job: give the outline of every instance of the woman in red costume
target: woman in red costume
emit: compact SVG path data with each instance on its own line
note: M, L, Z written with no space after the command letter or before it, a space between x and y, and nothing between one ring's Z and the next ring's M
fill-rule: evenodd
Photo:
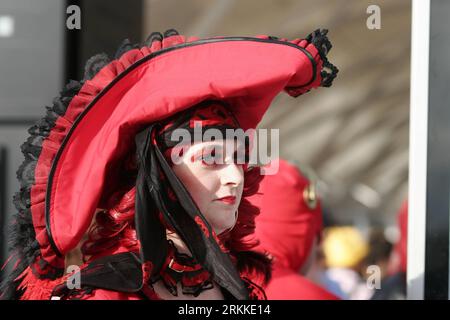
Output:
M240 149L249 154L249 143L225 139L203 141L202 135L193 134L199 124L202 133L211 128L222 134L229 130L255 128L276 95L283 90L295 97L320 86L329 87L338 70L325 58L331 46L324 30L317 30L304 39L287 40L268 36L248 37L185 38L172 29L163 34L154 32L142 46L124 43L112 61L105 55L98 55L88 60L83 81L71 81L48 110L46 116L29 130L30 136L22 147L26 159L17 172L22 187L13 200L18 211L13 223L11 248L13 271L0 287L3 299L265 299L263 287L270 274L270 261L262 254L252 251L256 243L243 240L253 233L258 210L246 199L256 191L261 176L258 170L236 160L234 156ZM65 274L65 256L80 244L85 235L88 239L81 244L84 263L75 274ZM76 275L81 279L78 287L67 285ZM176 134L180 131L189 133L187 141Z
M315 256L315 252L322 228L322 212L319 200L315 191L314 184L306 178L296 166L282 159L272 160L271 166L279 169L275 175L266 175L260 183L258 193L250 198L250 202L261 209L260 215L256 219L256 228L254 236L260 242L257 249L262 252L268 252L273 259L273 268L272 277L265 290L268 300L334 300L338 298L303 276L308 271Z

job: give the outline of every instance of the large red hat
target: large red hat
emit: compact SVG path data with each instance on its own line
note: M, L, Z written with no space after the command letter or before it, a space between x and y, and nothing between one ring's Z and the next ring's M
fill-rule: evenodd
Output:
M61 275L64 267L64 256L78 244L90 225L97 208L102 208L107 198L120 184L123 160L133 147L136 134L147 126L209 99L220 100L227 103L243 129L255 128L276 95L283 90L294 97L320 86L330 86L338 70L326 60L326 54L331 47L324 30L317 30L305 39L286 40L268 36L244 37L186 38L171 29L163 35L153 33L146 45L139 47L128 46L115 60L109 61L106 56L98 56L88 62L85 79L80 82L71 81L49 109L46 116L29 130L31 136L22 147L26 159L17 172L22 188L14 197L18 213L14 222L13 248L17 253L20 262L11 276L16 277L29 265L38 277L52 279Z

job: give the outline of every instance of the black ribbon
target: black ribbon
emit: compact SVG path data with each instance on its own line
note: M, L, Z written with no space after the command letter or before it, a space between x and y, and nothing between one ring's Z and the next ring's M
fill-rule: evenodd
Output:
M151 155L155 152L152 149L151 137L153 126L137 135L135 139L138 165L138 172L136 180L135 220L135 226L137 234L141 247L140 253L142 261L150 261L153 265L152 274L158 273L168 253L168 245L166 239L166 231L159 219L159 209L154 200L160 191L154 189L160 187L154 182L158 181L158 171L155 157Z

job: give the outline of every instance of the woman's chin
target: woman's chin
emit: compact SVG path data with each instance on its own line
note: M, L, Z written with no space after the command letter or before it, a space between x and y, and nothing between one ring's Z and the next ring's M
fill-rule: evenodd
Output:
M233 228L236 222L236 210L235 206L230 206L224 207L222 204L213 208L210 208L208 212L205 217L209 222L214 229L217 235L223 232Z
M235 224L235 223L234 219L232 222L225 222L218 224L216 224L215 230L218 235L227 231L233 228Z

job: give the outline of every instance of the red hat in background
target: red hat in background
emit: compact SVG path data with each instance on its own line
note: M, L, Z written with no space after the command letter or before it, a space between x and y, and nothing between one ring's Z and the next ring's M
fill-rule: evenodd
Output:
M319 286L300 274L300 269L305 263L311 251L314 239L319 236L322 228L322 214L320 204L313 184L300 171L297 167L282 159L273 160L272 165L275 169L278 165L278 173L264 176L257 194L251 197L250 201L260 208L260 214L256 219L255 237L260 241L258 249L268 253L274 258L272 278L265 289L268 300L336 300L340 299Z
M300 171L297 167L282 159L278 159L278 172L273 175L266 175L260 184L259 192L251 198L252 203L260 208L260 214L256 219L255 238L260 241L259 249L269 252L274 258L274 263L289 269L297 271L302 267L309 255L314 239L319 236L322 226L322 214L321 209L314 186Z

